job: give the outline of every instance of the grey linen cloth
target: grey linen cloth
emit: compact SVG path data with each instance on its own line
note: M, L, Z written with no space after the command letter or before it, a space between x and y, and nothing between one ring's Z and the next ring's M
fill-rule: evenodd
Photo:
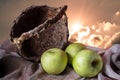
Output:
M9 40L8 40L4 42L0 45L0 80L120 80L120 50L120 44L113 45L112 47L107 50L105 50L93 47L88 47L86 48L91 49L96 51L103 57L104 65L103 69L96 77L90 78L85 78L81 77L77 74L74 71L72 67L68 65L64 72L58 75L54 75L48 74L43 70L40 63L36 63L29 61L28 61L24 59L20 56L17 54L16 50L12 44L11 44ZM112 56L114 57L111 57Z

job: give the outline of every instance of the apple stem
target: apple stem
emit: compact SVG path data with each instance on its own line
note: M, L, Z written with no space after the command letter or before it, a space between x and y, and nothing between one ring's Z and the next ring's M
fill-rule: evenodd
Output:
M95 67L97 63L97 60L92 62L92 66Z

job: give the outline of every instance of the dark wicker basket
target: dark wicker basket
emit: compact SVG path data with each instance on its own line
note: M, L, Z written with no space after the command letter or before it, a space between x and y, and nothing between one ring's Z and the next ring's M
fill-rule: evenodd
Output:
M14 24L11 30L11 34L10 35L12 43L17 47L18 51L19 54L24 58L31 61L38 62L39 62L41 54L46 50L50 48L54 48L54 47L63 49L67 44L68 40L69 33L68 30L67 21L67 17L65 13L66 9L67 11L67 6L59 7L60 8L55 8L44 5L42 6L32 6L28 8L20 14L20 15L14 22Z

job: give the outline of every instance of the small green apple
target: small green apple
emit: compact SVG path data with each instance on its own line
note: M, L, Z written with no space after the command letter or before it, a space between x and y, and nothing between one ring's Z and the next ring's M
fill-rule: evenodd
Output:
M86 46L80 43L73 43L69 45L68 45L66 49L65 48L65 52L66 52L68 56L68 60L69 64L72 64L72 61L75 55L80 51L87 48L86 47Z
M49 49L46 51L41 55L41 63L42 67L47 73L52 74L59 74L64 71L67 65L68 61L67 55L63 50L56 48L52 48L50 49Z
M103 65L103 62L101 56L95 52L91 50L86 49L81 51L74 57L72 64L73 64L73 68L77 74L78 73L80 76L87 77L93 77L97 75L102 69Z

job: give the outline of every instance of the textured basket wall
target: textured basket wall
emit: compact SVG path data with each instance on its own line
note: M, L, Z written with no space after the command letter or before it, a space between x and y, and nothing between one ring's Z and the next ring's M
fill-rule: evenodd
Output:
M23 57L28 60L29 60L33 61L38 62L42 53L46 50L50 48L59 48L63 49L66 45L68 41L69 32L68 31L67 21L67 17L65 13L67 6L56 8L51 7L42 5L44 6L33 6L28 8L20 14L20 15L14 22L14 24L11 30L11 35L10 33L11 39L11 40L16 46L18 50L18 53ZM22 37L21 39L21 35ZM20 41L21 40L23 41Z

